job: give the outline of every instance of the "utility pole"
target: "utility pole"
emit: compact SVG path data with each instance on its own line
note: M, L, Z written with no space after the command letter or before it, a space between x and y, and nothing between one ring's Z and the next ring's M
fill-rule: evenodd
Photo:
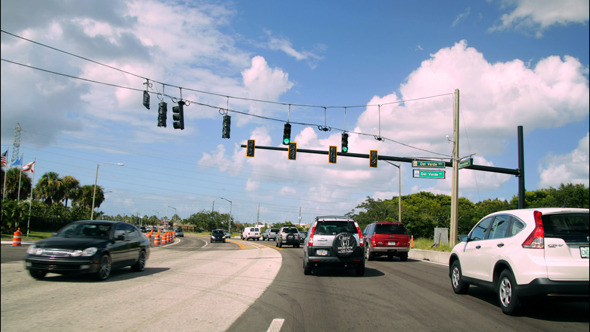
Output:
M457 237L458 227L458 198L459 176L458 160L459 156L459 91L457 88L455 91L454 116L454 123L453 146L452 173L452 185L451 208L450 233L450 243L451 249L455 245Z

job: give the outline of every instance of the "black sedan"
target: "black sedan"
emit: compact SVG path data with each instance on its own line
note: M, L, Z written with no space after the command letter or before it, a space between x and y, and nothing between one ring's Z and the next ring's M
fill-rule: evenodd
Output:
M25 265L31 276L36 279L43 279L47 273L67 274L74 273L91 273L99 280L106 280L110 275L112 269L127 266L131 266L132 271L143 271L150 252L150 241L134 226L125 222L113 221L87 221L75 221L62 228L50 238L38 242L30 246L25 257Z
M224 230L220 229L216 229L212 231L211 236L211 242L221 242L225 243L225 241L226 235Z

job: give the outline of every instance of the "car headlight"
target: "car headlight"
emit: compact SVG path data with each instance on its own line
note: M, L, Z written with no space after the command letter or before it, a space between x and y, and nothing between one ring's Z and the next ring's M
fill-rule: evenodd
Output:
M80 257L78 256L86 257L95 255L98 250L96 247L90 247L83 250L76 250L71 253L71 256L74 257Z
M34 245L30 245L27 249L27 254L29 254L33 255L37 253L37 247L33 244Z

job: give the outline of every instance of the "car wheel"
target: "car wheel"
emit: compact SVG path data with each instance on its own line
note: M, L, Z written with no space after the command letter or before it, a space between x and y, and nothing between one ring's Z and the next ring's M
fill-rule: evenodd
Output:
M351 255L356 250L357 244L356 240L351 233L340 233L335 236L333 243L333 250L338 257L347 257Z
M405 261L404 262L408 260L408 253L400 253L399 257L401 261Z
M520 301L516 293L516 284L514 278L512 274L509 270L505 270L501 272L498 283L497 293L501 308L504 314L513 315L519 310L520 306Z
M36 270L31 269L29 272L30 276L34 278L35 279L40 280L44 278L46 276L47 272L42 270Z
M304 275L311 275L312 273L312 265L308 263L305 263L304 261Z
M458 260L455 260L452 265L451 270L451 279L452 287L455 293L458 294L465 294L468 292L469 288L469 284L462 281L462 273L460 264Z
M365 258L367 261L371 261L374 260L374 254L371 252L370 247L367 246L365 250Z
M140 272L144 270L145 269L146 259L146 255L144 251L141 251L138 258L137 262L133 265L131 266L131 270L135 272Z
M366 265L362 264L360 265L355 268L356 274L358 276L363 276L365 272L365 266Z
M95 275L96 279L101 280L101 281L105 280L110 276L112 265L111 259L109 255L104 254L100 259L99 262L99 266L98 270Z

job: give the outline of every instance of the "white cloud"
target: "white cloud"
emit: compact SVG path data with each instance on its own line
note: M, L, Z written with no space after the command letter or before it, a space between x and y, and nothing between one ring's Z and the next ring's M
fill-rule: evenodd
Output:
M502 15L500 24L490 28L491 31L502 30L513 28L517 30L528 31L534 31L537 37L541 37L544 30L555 25L566 25L572 23L578 23L583 24L589 21L589 4L588 0L562 0L558 1L552 0L502 0L503 7L514 7L513 11L507 14Z
M299 61L305 60L309 63L312 68L315 68L317 64L317 61L322 59L323 57L313 52L309 51L299 51L294 48L291 41L284 38L280 38L273 36L271 31L266 31L269 39L265 46L272 50L281 51ZM323 46L319 46L322 49L326 48Z
M560 185L569 183L578 184L584 184L587 188L589 185L589 178L590 174L589 167L590 163L589 156L589 134L585 134L587 135L579 141L577 148L569 153L560 155L550 154L545 157L542 164L539 167L540 179L539 187L544 188L552 187L556 188Z

